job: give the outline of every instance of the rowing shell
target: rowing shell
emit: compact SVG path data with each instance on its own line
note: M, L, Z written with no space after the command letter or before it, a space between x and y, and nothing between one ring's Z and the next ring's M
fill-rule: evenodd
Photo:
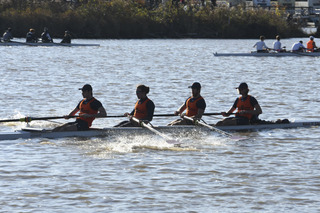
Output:
M111 128L93 129L86 131L76 131L56 132L40 129L28 128L20 130L13 132L4 132L0 133L0 140L14 140L22 138L22 139L37 138L54 138L77 137L100 137L117 134L121 134L129 132L131 133L134 132L141 133L141 131L147 132L144 128L140 127L109 127ZM303 127L320 126L320 121L309 121L305 122L294 122L286 124L267 124L249 125L227 126L215 126L219 129L225 131L251 131L269 129L277 129L296 128ZM199 126L187 125L181 126L162 126L154 127L156 130L161 131L171 132L175 133L183 131L189 132L193 130L206 131L210 131L210 129L203 127Z
M0 42L0 46L38 46L53 47L51 46L58 47L60 46L65 47L73 47L90 46L101 46L98 44L90 44L72 43L35 43L17 42Z
M250 53L214 53L214 56L225 56L223 57L230 56L246 56L263 57L276 57L293 56L305 56L314 57L318 57L320 56L320 52L276 52L262 53L252 52Z

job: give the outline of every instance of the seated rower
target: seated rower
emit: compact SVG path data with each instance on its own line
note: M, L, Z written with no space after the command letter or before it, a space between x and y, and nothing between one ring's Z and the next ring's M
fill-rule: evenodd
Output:
M45 26L44 31L41 35L42 42L45 43L53 43L53 40L50 35L48 31L48 28L46 27Z
M179 115L182 117L185 115L192 118L196 120L200 120L204 112L206 107L206 103L204 99L200 94L201 90L201 84L197 82L195 82L190 86L188 87L192 89L192 94L178 110L174 112L174 115ZM181 118L177 120L173 121L169 124L170 126L177 125L195 125L192 121ZM183 114L184 110L186 110L185 114Z
M269 49L266 45L264 41L265 39L265 37L264 36L260 36L260 41L256 43L253 47L256 47L257 52L260 53L267 53Z
M228 112L222 112L223 116L227 117L237 109L238 109L237 113L236 113L235 117L227 118L219 122L215 125L219 126L232 125L247 125L252 124L258 121L259 120L258 118L259 114L262 114L262 110L256 99L252 96L248 95L249 89L248 90L248 85L246 83L242 83L235 89L238 89L239 94L241 94L241 96L235 100L234 104L233 105Z
M68 119L72 116L74 116L78 111L79 113L79 118L78 116L75 122L73 122L67 123L59 127L57 127L52 131L80 131L89 130L92 124L93 120L97 117L106 117L107 114L106 111L102 105L100 101L99 101L93 97L92 89L91 85L87 84L86 84L81 88L78 89L82 91L82 95L84 99L80 101L76 108L68 115L64 118Z
M26 42L31 43L37 43L38 41L38 39L35 33L35 30L31 28L27 34L26 37Z
M66 30L63 38L61 42L59 43L69 43L70 45L71 41L71 36L68 30Z
M314 41L314 37L312 36L310 36L310 39L307 43L307 52L318 52L319 49L316 45Z
M306 48L303 44L303 41L299 40L301 41L294 43L291 49L292 52L305 52Z
M286 51L285 47L282 47L282 45L280 41L280 37L278 34L276 37L276 40L273 44L273 50L279 52L286 52Z
M146 96L149 92L150 88L144 85L138 85L136 89L136 94L138 99L132 112L130 113L127 112L123 115L126 116L134 117L136 118L143 122L148 123L153 119L154 112L155 106L152 100L151 100ZM140 124L130 119L129 121L124 121L116 125L115 127L138 127L141 125Z
M12 29L10 28L6 29L8 30L3 34L3 42L11 42L11 39L13 39L12 33Z

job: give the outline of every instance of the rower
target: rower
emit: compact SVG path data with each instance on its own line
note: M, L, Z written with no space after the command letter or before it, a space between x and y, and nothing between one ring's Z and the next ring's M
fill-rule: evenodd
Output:
M265 37L264 36L260 36L260 41L256 43L253 47L256 47L257 52L260 53L268 53L268 49L269 49L266 45L264 41L265 39Z
M201 90L201 85L199 82L195 82L190 86L188 87L192 89L192 94L178 110L174 112L174 115L179 115L182 117L185 115L194 119L195 120L200 120L204 112L206 107L206 103L204 99L200 94ZM181 118L183 119L178 119L174 121L173 121L169 124L170 126L177 125L194 125L194 122ZM183 114L184 110L186 110L186 114Z
M68 30L66 30L62 40L60 43L69 43L70 45L71 41L71 36Z
M262 114L262 110L257 100L252 96L248 95L249 90L247 84L243 82L236 88L241 96L235 100L235 101L232 107L226 112L222 112L223 116L227 117L237 109L238 109L237 113L236 113L235 117L227 118L221 121L220 121L216 124L217 126L236 125L246 125L253 124L259 121L258 117L260 113L261 114Z
M48 28L46 27L45 26L44 31L41 35L42 42L45 43L53 43L53 40L50 35L48 31Z
M68 119L72 116L75 116L78 111L79 113L79 118L78 116L75 122L73 122L67 123L59 127L57 127L52 131L80 131L89 130L92 124L93 120L97 117L106 117L107 114L106 111L102 105L100 101L99 101L93 97L92 89L91 85L87 84L86 84L81 88L78 89L82 91L82 95L84 99L80 101L76 108L68 115L65 116L66 119Z
M31 43L37 43L38 41L38 39L35 33L35 31L32 27L27 34L26 37L26 42Z
M303 44L303 41L301 40L298 42L294 43L291 49L292 52L303 52L307 49L306 48Z
M130 119L129 121L124 121L116 125L115 127L136 127L140 126L140 124L132 120L131 117L137 118L138 119L146 124L152 121L154 113L155 106L152 100L151 100L146 96L149 92L150 88L144 85L138 85L136 89L136 93L138 100L136 103L134 108L131 113L125 112L124 116L128 117L129 115Z
M318 51L318 47L316 45L314 41L314 37L312 36L310 36L310 40L307 42L307 52L316 52Z
M286 52L286 50L284 46L282 49L282 45L280 41L280 36L278 35L276 36L276 40L273 44L273 47L274 51L281 52Z
M13 39L12 33L12 29L10 28L6 29L8 30L3 34L3 42L11 42L11 39Z

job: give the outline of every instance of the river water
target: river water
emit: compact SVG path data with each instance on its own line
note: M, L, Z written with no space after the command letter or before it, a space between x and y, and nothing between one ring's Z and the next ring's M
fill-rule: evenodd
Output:
M0 212L283 212L320 212L320 166L319 162L320 148L320 127L268 130L254 132L234 133L248 139L240 141L231 140L216 133L167 133L183 142L185 146L178 148L168 144L161 138L151 134L131 135L127 133L100 138L31 139L0 142ZM248 83L251 95L256 96L264 112L259 118L267 120L283 119L312 121L319 120L319 83L320 79L319 58L289 57L278 58L230 57L214 57L212 52L250 52L256 40L232 40L182 39L178 40L75 40L74 43L99 43L101 47L1 47L1 58L0 62L2 109L0 113L0 119L27 117L58 116L68 114L82 98L79 88L87 82L93 86L94 96L102 102L109 115L119 115L132 109L136 101L135 88L139 83L150 86L150 97L156 105L155 113L173 113L191 93L187 86L198 80L202 85L202 93L207 103L206 112L228 111L238 94L234 88L244 81ZM118 118L104 118L94 120L94 127L111 127L124 119ZM13 131L27 125L22 123L5 123L0 125L0 132ZM38 121L29 123L31 127L52 128L65 120L50 122ZM153 120L153 125L164 125L176 118L158 117ZM301 38L281 40L288 48ZM208 123L216 123L221 117L204 117ZM266 40L267 45L271 46L273 40Z

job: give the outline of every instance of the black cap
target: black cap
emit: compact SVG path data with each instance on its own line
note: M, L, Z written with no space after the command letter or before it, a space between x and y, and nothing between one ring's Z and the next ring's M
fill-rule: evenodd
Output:
M200 89L201 88L201 84L198 82L194 82L191 87L190 85L188 88L195 88Z
M243 82L241 83L240 84L237 88L236 86L236 89L248 89L248 87L247 83Z
M79 90L86 91L92 91L92 88L90 84L86 84L81 88L79 88Z

